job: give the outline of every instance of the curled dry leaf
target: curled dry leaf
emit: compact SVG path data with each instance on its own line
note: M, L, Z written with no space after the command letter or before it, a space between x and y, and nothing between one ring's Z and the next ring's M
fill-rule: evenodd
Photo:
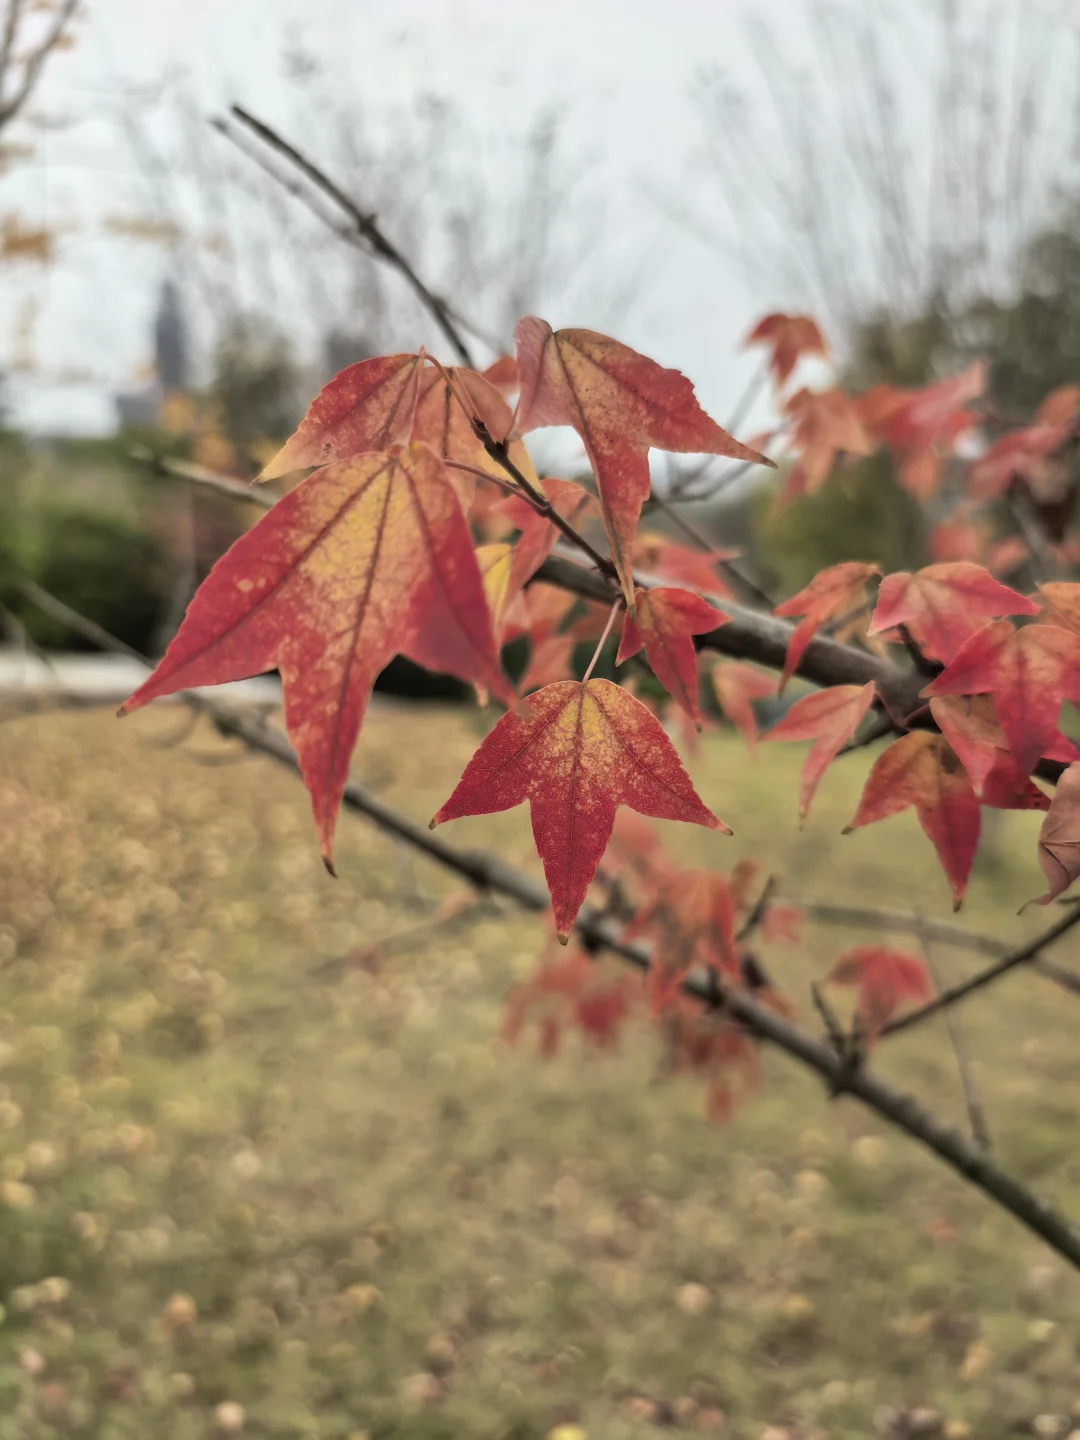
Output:
M127 714L155 698L189 688L245 678L278 668L282 680L286 725L310 793L324 862L331 866L334 828L352 754L375 678L394 655L402 652L421 665L476 683L509 704L514 694L501 670L483 585L460 501L440 461L426 447L416 446L344 461L313 473L283 497L219 560L192 600L179 631L155 671L121 708Z
M409 433L411 441L426 444L447 463L448 476L468 507L476 491L478 478L471 470L478 470L498 481L506 482L511 478L498 461L490 456L474 428L473 421L480 421L494 441L502 441L508 435L513 421L512 411L500 392L482 376L464 367L438 368L428 365L418 376L416 404ZM538 483L529 453L519 439L508 444L509 458L531 483ZM468 470L453 468L462 465L472 467Z
M658 588L636 591L635 615L626 615L616 662L620 666L644 646L649 663L656 677L686 714L700 727L697 654L692 636L709 632L728 622L729 617L689 591L678 588Z
M565 944L612 831L617 806L626 805L644 815L690 822L731 833L702 803L667 736L647 708L623 689L606 680L594 679L581 683L570 681L551 685L533 694L521 708L503 715L472 758L450 798L433 819L432 826L461 816L499 812L529 800L534 837L552 898L558 935Z
M1080 876L1080 762L1073 762L1058 780L1055 794L1041 826L1038 844L1038 859L1048 885L1047 893L1030 903L1045 905L1056 899Z
M848 685L836 686L807 695L793 704L787 713L763 736L764 740L814 740L803 767L800 785L799 804L800 821L807 815L814 794L826 769L843 746L852 739L873 702L875 689L873 681L862 686Z
M933 844L952 889L955 910L960 906L976 850L980 831L980 807L967 772L943 736L919 730L900 737L881 754L870 771L856 814L844 834L914 806L921 826Z
M756 463L771 464L764 456L735 440L700 408L689 380L678 371L666 369L615 340L592 331L577 329L555 331L544 321L531 316L519 322L514 334L521 385L516 422L521 434L549 426L570 425L580 435L593 468L612 554L629 608L634 602L632 567L635 535L640 511L651 487L648 457L650 447L675 452L720 454Z

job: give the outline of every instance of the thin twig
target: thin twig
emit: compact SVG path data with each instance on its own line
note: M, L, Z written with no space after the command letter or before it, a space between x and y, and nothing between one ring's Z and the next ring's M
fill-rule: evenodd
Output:
M317 166L270 126L239 105L232 105L229 113L271 149L291 163L317 188L342 209L375 255L400 273L432 316L464 365L474 368L472 353L459 328L461 321L444 298L434 293L421 279L403 253L385 236L373 214L367 213Z
M774 892L779 881L779 877L775 875L768 875L757 900L740 927L736 934L736 941L742 941L748 938L763 921L771 903Z
M667 499L657 494L654 489L650 497L653 504L703 553L714 555L716 550L701 533L678 513L674 505ZM717 566L759 604L771 611L774 603L771 597L752 579L731 561L719 558L714 561Z
M960 1077L973 1138L980 1148L988 1152L991 1148L990 1136L985 1114L973 1077L960 1017L949 1007L944 1010L944 1019ZM940 975L925 928L919 928L919 938L925 961L938 994L944 993Z
M1080 922L1080 907L1073 907L1064 918L1022 946L1006 955L967 980L939 994L933 1001L890 1022L880 1032L881 1039L910 1029L987 986L1012 970L1037 958L1042 950L1060 938Z

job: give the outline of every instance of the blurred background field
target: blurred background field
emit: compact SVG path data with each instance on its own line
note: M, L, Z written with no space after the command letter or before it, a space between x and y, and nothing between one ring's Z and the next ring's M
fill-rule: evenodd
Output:
M177 744L187 713L165 705L121 723L101 712L8 718L0 734L0 1300L0 1436L185 1439L236 1432L268 1438L642 1436L666 1426L743 1438L1052 1434L1080 1404L1076 1340L1080 1294L1060 1263L935 1161L769 1053L760 1090L723 1128L706 1124L700 1083L662 1077L661 1051L649 1027L629 1028L616 1056L590 1056L572 1035L552 1062L498 1039L506 993L530 974L545 940L543 921L483 905L426 929L456 884L355 817L342 817L336 883L322 872L300 782L201 729ZM795 780L803 746L776 746L749 764L741 740L711 734L690 766L702 795L735 827L736 838L661 826L682 861L726 867L749 855L782 875L786 894L950 912L944 878L910 815L839 839L856 801L867 756L836 763L804 832L795 829ZM1026 970L962 1011L977 1081L1000 1160L1070 1210L1078 1204L1076 998ZM444 800L486 721L473 711L376 703L354 765L357 777L420 821ZM1002 939L1028 932L1015 908L1039 888L1032 858L1038 815L1006 813L982 855L962 919ZM964 1124L952 1050L937 1023L883 1047L875 1064ZM765 961L811 1024L808 986L859 933L811 927L798 950L767 948ZM525 811L447 826L447 840L487 847L535 871ZM972 959L938 950L945 980L965 974Z

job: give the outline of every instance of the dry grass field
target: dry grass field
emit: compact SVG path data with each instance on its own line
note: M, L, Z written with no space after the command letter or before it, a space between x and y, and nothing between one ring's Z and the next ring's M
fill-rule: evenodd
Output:
M504 996L532 967L545 937L542 920L489 906L423 929L456 882L353 817L342 817L336 883L322 872L300 782L202 730L171 747L185 714L163 706L121 723L102 713L8 719L0 739L0 1440L189 1440L233 1434L277 1440L631 1439L665 1428L750 1440L860 1440L876 1434L1062 1435L1080 1398L1080 1278L938 1163L848 1101L834 1101L786 1058L765 1054L762 1091L722 1129L705 1123L702 1088L691 1079L661 1080L657 1039L646 1026L628 1031L616 1056L597 1059L572 1040L551 1063L498 1040ZM841 838L868 762L863 755L834 765L804 832L794 820L801 746L764 747L756 763L728 736L707 738L691 767L705 800L735 828L736 838L665 826L673 850L686 862L727 867L745 855L782 874L788 894L949 912L947 887L911 815ZM1080 1002L1031 973L1018 973L962 1012L997 1154L1032 1183L1080 1215ZM356 775L423 821L447 795L480 732L476 714L376 706L356 755ZM971 927L1020 938L1047 918L1014 913L1040 887L1033 849L1038 815L998 815L963 917ZM956 1066L942 1025L883 1046L874 1064L963 1123ZM801 948L766 955L809 1024L808 983L861 934L817 927ZM444 837L535 868L526 813L447 825ZM367 967L326 962L421 926ZM974 961L941 949L943 976L956 980ZM1075 965L1080 942L1068 939L1056 958Z

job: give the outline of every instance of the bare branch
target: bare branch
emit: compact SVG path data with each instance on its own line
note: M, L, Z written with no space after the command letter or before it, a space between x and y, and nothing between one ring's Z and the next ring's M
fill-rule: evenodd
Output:
M974 1082L962 1027L959 1017L950 1006L943 1011L950 1042L956 1059L973 1138L983 1151L989 1151L991 1147L989 1132L984 1110ZM943 989L931 945L924 929L920 928L919 937L925 961L939 995Z
M0 88L9 72L19 63L22 67L22 74L11 96L6 101L0 89L0 131L12 121L30 98L50 55L58 46L63 38L65 30L77 7L78 0L63 0L52 22L41 41L20 62L15 59L14 51L20 28L20 19L24 13L21 0L8 0L8 9L0 42Z
M464 365L472 367L474 363L471 351L461 332L462 321L446 301L428 288L399 249L384 235L374 215L366 213L334 182L318 167L268 125L240 106L232 105L230 114L273 151L295 166L313 185L335 203L350 219L357 235L365 241L375 255L400 273L432 316ZM227 128L219 126L228 135Z

